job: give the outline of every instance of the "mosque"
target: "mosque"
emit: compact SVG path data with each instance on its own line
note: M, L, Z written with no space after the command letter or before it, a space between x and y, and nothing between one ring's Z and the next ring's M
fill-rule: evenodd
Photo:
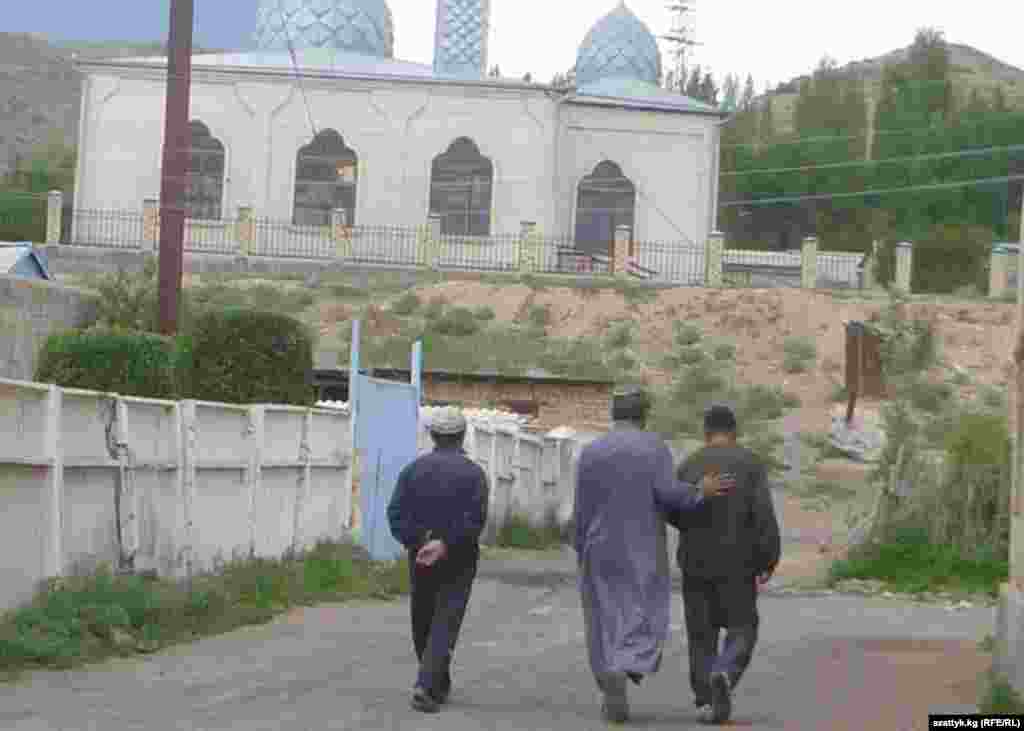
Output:
M253 51L193 57L190 106L191 145L186 204L190 221L216 226L233 219L242 205L259 217L295 227L326 225L333 210L343 209L350 225L421 226L432 215L439 216L444 234L481 238L517 233L528 220L545 236L574 239L578 248L605 254L616 226L629 226L634 240L701 245L715 226L721 113L718 109L660 88L661 58L653 32L622 3L597 20L578 47L574 83L568 88L487 76L491 0L437 0L433 65L405 62L394 57L394 21L386 0L261 0ZM84 80L74 209L139 211L144 200L159 197L167 59L140 58L81 62Z

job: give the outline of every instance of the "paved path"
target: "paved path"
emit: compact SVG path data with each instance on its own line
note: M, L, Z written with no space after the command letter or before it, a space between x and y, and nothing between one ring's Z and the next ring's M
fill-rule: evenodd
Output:
M261 731L265 730L324 731L336 729L455 731L490 729L497 731L590 731L606 727L599 718L595 689L586 664L578 599L572 581L509 570L511 564L489 563L477 585L454 670L456 689L450 707L438 716L421 716L407 708L408 688L416 673L408 633L408 602L328 606L296 612L268 626L243 630L148 658L66 673L37 673L16 686L0 686L0 728L10 731L86 730L91 731ZM908 605L888 600L838 596L766 596L762 601L764 640L737 695L736 727L796 730L883 729L890 731L925 727L927 710L970 712L976 694L973 682L987 661L976 649L977 642L992 629L993 611L982 608L953 612L941 607ZM680 600L673 607L673 638L661 672L631 692L635 727L650 729L696 728L687 684Z

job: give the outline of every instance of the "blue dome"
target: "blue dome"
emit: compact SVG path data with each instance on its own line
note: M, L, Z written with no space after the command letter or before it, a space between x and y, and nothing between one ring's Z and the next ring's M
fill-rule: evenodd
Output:
M581 86L609 78L631 79L655 84L659 83L661 72L661 57L655 37L648 27L621 2L615 9L595 24L579 47L576 66L576 84Z
M394 26L392 13L385 0L261 0L257 13L256 47L260 50L274 51L287 50L290 42L295 49L326 48L393 59L394 51Z

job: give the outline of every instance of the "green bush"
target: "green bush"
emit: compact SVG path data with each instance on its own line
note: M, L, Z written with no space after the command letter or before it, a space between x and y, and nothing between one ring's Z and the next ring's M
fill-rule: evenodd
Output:
M197 317L193 327L191 357L192 397L201 400L241 404L273 403L307 406L314 402L314 390L308 380L313 366L313 340L303 324L285 315L247 310L206 311Z
M168 399L180 397L187 386L190 348L186 338L170 339L153 334L121 331L90 330L67 332L50 336L41 348L35 375L35 381L66 387L113 393L128 396Z
M618 350L629 347L633 341L633 332L634 324L631 322L617 322L609 330L606 337L606 342L609 348Z
M954 389L950 384L943 382L938 383L922 380L918 380L913 383L908 390L908 396L913 407L929 414L938 414L947 406L954 395Z
M485 305L476 308L473 312L474 317L478 320L483 321L490 321L495 319L496 313L492 307Z
M702 332L698 326L691 324L677 321L673 324L674 336L674 341L677 346L682 347L696 345L702 338Z
M46 240L47 207L46 195L33 195L19 191L0 191L0 241L27 241L40 244Z
M928 231L925 236L914 242L912 284L912 291L923 293L948 294L965 287L972 287L979 291L987 291L987 270L994 238L992 231L982 227L966 225L937 225Z
M684 365L693 365L707 361L707 355L701 346L684 346L677 349L675 356L677 362Z
M479 321L475 317L472 311L463 307L456 307L449 310L433 322L433 330L443 335L465 337L477 333L480 329Z
M123 269L105 275L88 282L98 292L96 324L112 329L121 329L144 332L156 332L159 328L158 295L158 266L155 257L147 260L141 273L130 273Z
M391 305L391 313L401 316L407 316L413 314L421 305L421 299L413 292L406 292Z
M549 326L551 318L551 312L549 306L531 304L527 310L526 315L526 322L529 327L538 331L543 332Z
M549 513L541 525L536 525L525 516L517 514L510 515L499 529L496 542L499 547L532 550L546 550L558 547L563 539L554 515Z
M447 300L443 296L438 296L431 299L424 310L423 315L427 320L432 321L440 319L443 315L448 304Z
M713 352L714 359L718 361L731 361L735 360L737 350L735 345L731 343L721 343L716 345Z
M804 373L810 370L817 357L817 349L813 339L800 337L792 337L786 339L783 345L784 354L783 369L788 373Z

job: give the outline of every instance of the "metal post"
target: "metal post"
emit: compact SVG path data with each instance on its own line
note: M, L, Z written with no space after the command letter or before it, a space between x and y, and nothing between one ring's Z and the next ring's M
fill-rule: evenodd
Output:
M163 335L175 335L177 330L178 303L181 285L184 229L185 225L184 197L187 162L188 129L194 0L171 0L168 57L165 125L160 204L159 301L160 328Z
M418 408L422 403L422 341L418 340L413 344L411 360L411 383L416 390L417 402Z

